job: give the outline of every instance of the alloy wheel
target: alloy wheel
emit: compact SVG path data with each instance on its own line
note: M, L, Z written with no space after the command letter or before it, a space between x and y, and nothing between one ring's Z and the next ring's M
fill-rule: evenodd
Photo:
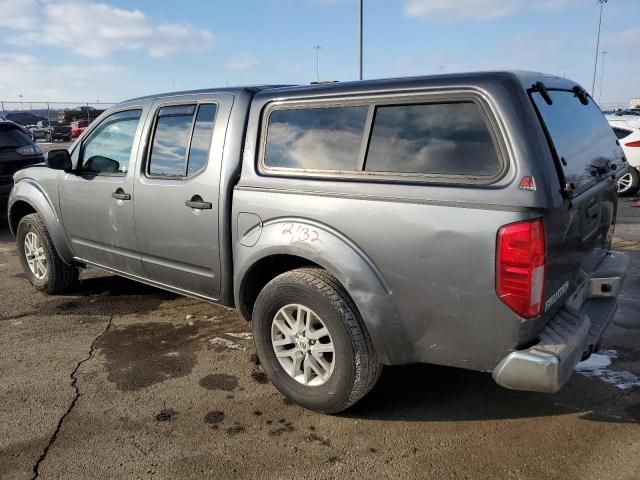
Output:
M43 245L38 235L33 232L29 232L25 235L24 242L24 250L27 263L32 274L39 280L41 280L45 278L47 271L47 260Z
M627 192L632 186L633 182L633 178L631 173L627 173L621 177L618 181L617 185L619 194L623 194Z
M280 364L287 374L301 384L308 386L318 386L326 383L333 373L335 366L335 356L334 345L326 325L318 315L310 309L300 304L291 304L280 308L273 319L271 329L271 339L273 349Z

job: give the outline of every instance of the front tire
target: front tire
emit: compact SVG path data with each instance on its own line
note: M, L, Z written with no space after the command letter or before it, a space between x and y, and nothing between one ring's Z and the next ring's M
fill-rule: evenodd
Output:
M618 181L618 192L620 196L629 196L634 194L637 192L640 185L640 172L634 167L630 167L629 172L621 177Z
M315 268L301 268L284 273L267 284L257 298L252 317L252 325L257 353L267 375L276 388L289 399L306 408L325 413L337 413L351 406L368 393L378 380L382 367L363 322L355 306L345 290L336 279L323 269Z
M37 290L50 294L62 293L73 287L77 282L79 273L77 268L66 264L60 259L44 223L38 213L23 216L18 225L16 238L19 256L26 277Z

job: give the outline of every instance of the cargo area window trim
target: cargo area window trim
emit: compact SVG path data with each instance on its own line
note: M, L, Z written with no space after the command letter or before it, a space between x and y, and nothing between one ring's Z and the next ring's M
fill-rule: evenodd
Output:
M257 174L264 176L272 176L315 179L416 184L434 184L491 185L504 178L509 168L509 151L500 127L498 117L487 100L479 92L463 90L447 91L442 90L437 92L389 92L363 95L349 94L324 99L310 98L275 100L267 103L263 109L259 131L257 159ZM492 141L499 164L499 171L494 176L476 176L460 174L425 174L406 172L374 172L364 170L365 163L373 128L375 109L380 106L397 106L423 104L443 104L445 103L473 103L479 110ZM278 110L313 108L345 107L348 106L368 106L368 111L356 170L328 170L306 169L267 166L265 160L268 128L271 113Z
M214 105L216 107L210 141L213 142L220 109L220 102L217 100L206 99L200 100L189 100L185 99L178 102L167 102L158 104L151 113L152 117L151 124L147 138L143 161L141 163L141 171L145 178L156 180L162 180L185 181L190 180L199 176L205 172L209 164L209 158L211 154L211 145L209 145L209 152L207 157L207 161L200 170L190 175L180 176L151 175L149 172L150 163L153 144L158 124L160 109L167 107L194 106L193 119L189 131L188 142L185 153L185 166L187 174L188 172L188 164L193 136L194 131L199 110L201 105Z

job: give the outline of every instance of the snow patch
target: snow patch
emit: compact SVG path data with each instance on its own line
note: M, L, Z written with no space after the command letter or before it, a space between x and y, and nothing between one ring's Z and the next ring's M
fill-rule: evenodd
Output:
M233 350L238 350L243 351L246 349L242 345L225 338L217 337L212 338L208 341L213 345L223 346L224 347Z
M578 372L587 371L591 371L608 367L611 363L611 358L618 358L604 354L600 354L594 353L588 359L577 364L576 369Z
M640 387L640 377L630 372L611 370L607 368L611 365L613 359L619 358L615 350L606 350L599 353L594 353L586 360L577 364L576 368L576 372L582 375L592 378L597 378L620 389L625 390L635 387Z
M227 336L244 340L252 340L253 338L252 333L248 332L241 332L239 333L225 333L226 337Z

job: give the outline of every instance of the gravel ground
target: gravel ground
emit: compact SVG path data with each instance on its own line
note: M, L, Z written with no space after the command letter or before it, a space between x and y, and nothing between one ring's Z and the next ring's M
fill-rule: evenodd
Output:
M508 391L495 385L490 375L449 368L422 365L386 369L376 388L362 401L343 415L331 417L312 413L290 404L268 383L261 369L253 364L249 326L234 311L157 290L116 277L86 272L78 289L70 295L51 297L35 292L23 278L12 240L5 227L0 228L0 405L0 477L4 479L43 478L132 478L311 479L349 478L524 479L637 479L640 471L640 276L640 233L635 225L618 225L616 244L634 257L615 322L607 331L603 354L593 358L602 366L576 375L558 395Z

